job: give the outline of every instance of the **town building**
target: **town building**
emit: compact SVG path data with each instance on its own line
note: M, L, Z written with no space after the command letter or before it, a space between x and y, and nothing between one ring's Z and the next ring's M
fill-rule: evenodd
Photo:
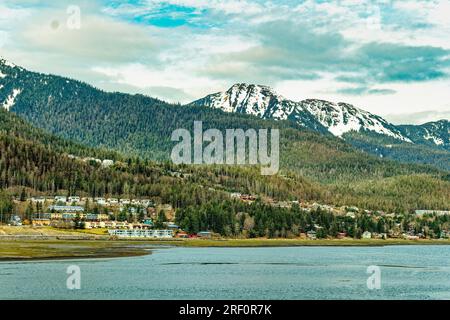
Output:
M371 239L372 237L372 236L371 232L365 231L364 233L363 231L362 238L363 239Z
M312 240L313 240L317 239L317 233L314 231L312 230L307 232L307 237Z
M84 208L80 206L68 206L56 205L52 205L47 208L51 211L60 212L76 213L80 213L84 212Z
M31 202L36 203L44 204L46 200L46 198L44 197L32 197L31 200Z
M55 195L54 200L56 203L59 202L66 203L67 201L67 197L65 196L56 196Z
M173 238L173 231L171 230L159 230L137 229L130 229L126 230L120 229L116 229L114 230L108 230L109 235L114 236L116 236L120 238L163 238L161 239L168 238Z
M212 235L211 232L205 231L200 231L202 232L198 232L197 235L200 238L211 238Z

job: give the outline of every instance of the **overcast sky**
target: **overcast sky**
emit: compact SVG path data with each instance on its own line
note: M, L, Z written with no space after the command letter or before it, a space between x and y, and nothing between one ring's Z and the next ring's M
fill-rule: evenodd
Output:
M420 123L450 117L450 0L422 1L376 1L366 2L351 0L336 1L252 0L182 0L76 1L2 0L0 4L0 55L13 62L31 70L68 76L88 82L102 89L135 93L142 93L169 101L186 103L214 92L226 90L234 83L243 82L269 85L285 97L295 100L314 98L347 102L382 116L395 123ZM77 5L80 10L80 28L73 28L77 16L69 5Z

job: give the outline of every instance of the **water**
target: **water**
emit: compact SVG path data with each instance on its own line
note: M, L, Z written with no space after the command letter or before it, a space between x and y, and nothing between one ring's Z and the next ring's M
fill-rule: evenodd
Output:
M154 250L152 255L131 258L26 262L10 262L0 263L0 299L450 299L450 246L393 246L389 247L300 247L278 248L161 248ZM81 270L81 290L68 290L66 284L67 277L66 270L69 265L78 265ZM381 268L381 290L369 290L367 286L367 266L376 265Z

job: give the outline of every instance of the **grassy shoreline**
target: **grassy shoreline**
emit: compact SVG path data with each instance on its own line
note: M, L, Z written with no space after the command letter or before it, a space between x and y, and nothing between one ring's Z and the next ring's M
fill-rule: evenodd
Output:
M44 260L108 258L134 257L150 254L152 249L164 246L200 248L216 247L229 248L287 247L313 246L318 247L331 246L342 247L346 246L361 247L374 247L398 245L450 245L450 240L413 240L391 239L385 240L371 239L367 240L339 239L308 240L304 239L219 239L181 239L153 240L149 239L135 240L59 240L49 239L51 240L0 240L0 262L9 261L21 261Z
M66 259L112 258L130 257L146 255L152 253L144 246L138 246L127 243L122 243L114 241L94 240L5 240L0 242L0 262L9 261L55 260Z
M450 240L437 240L373 239L365 239L357 240L349 238L343 239L319 239L315 240L303 239L268 239L264 238L248 239L119 239L112 239L101 230L64 230L49 228L11 227L1 226L0 231L0 261L16 261L62 259L103 258L114 258L138 256L150 254L152 249L163 246L176 247L196 247L200 248L215 247L246 248L269 247L322 246L361 246L365 247L374 246L409 245L450 245Z

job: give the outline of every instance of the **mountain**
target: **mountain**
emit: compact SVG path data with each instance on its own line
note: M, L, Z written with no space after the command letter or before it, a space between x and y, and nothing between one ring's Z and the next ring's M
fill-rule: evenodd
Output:
M63 152L67 148L78 147L81 153L89 151L95 155L103 152L66 141L33 127L13 114L5 111L0 111L1 126L0 135L0 195L5 190L18 197L25 190L29 195L42 194L46 195L65 194L74 194L90 196L127 197L149 197L159 203L169 203L175 208L195 208L195 212L203 206L225 205L230 199L229 192L245 193L282 200L290 199L339 205L352 205L375 210L398 211L410 211L416 208L449 209L450 182L434 174L402 174L372 181L368 180L360 180L350 184L329 185L315 182L296 174L268 176L262 176L257 168L251 167L201 166L178 166L165 163L154 163L135 158L118 157L112 166L105 167L94 161L86 161ZM347 161L339 156L341 162L340 166L344 167ZM317 149L318 145L311 145L312 149ZM373 183L377 183L377 188L373 190ZM359 159L352 160L361 164Z
M395 174L426 173L433 171L429 168L405 166L385 161L375 160L364 154L355 150L341 138L336 138L330 133L324 134L309 130L292 121L277 121L270 119L265 120L257 116L238 113L227 113L221 110L199 106L187 106L173 105L146 96L104 92L85 83L63 77L32 72L9 63L1 63L0 70L4 76L0 80L0 101L6 101L14 90L21 91L7 109L33 125L62 138L93 147L112 149L123 154L159 161L169 161L171 151L175 143L171 141L171 134L175 129L184 128L192 131L194 121L202 119L204 129L213 128L224 130L230 128L279 128L281 132L281 168L298 172L315 180L327 183L333 183L345 180L352 181L356 179L380 178ZM328 132L318 121L311 119L316 126Z
M450 151L450 120L441 120L434 122L430 122L420 125L402 125L398 126L402 132L410 138L414 143L434 146L436 145L446 149Z
M270 87L250 84L236 84L226 91L209 95L204 98L192 102L193 105L204 106L222 110L226 112L233 112L254 115L266 119L284 120L289 119L304 127L323 132L323 128L335 136L340 137L344 134L351 131L372 131L381 134L393 137L402 141L411 142L411 140L406 136L396 127L380 117L346 103L334 103L322 100L312 99L305 100L298 102L291 101L274 92Z
M129 158L111 151L100 150L62 139L33 126L10 112L0 109L0 193L5 189L16 195L25 187L31 194L78 194L94 196L137 197L154 197L165 203L171 203L175 208L214 201L229 199L228 191L247 193L284 199L299 198L325 202L325 190L319 185L301 177L289 180L277 176L269 177L258 174L257 168L226 168L186 166L178 166L165 163L155 163L136 158ZM111 166L104 166L96 161L91 161L92 157L100 157L106 155L115 160Z
M349 143L361 150L380 157L384 157L404 162L430 164L446 170L450 169L449 136L448 121L444 120L419 126L408 125L400 126L393 125L381 117L368 112L346 103L335 103L323 100L309 99L298 102L286 99L267 86L248 84L234 84L228 91L212 94L191 103L190 105L203 106L228 112L243 114L249 114L266 119L281 120L289 120L302 127L325 134L330 134L344 139Z

